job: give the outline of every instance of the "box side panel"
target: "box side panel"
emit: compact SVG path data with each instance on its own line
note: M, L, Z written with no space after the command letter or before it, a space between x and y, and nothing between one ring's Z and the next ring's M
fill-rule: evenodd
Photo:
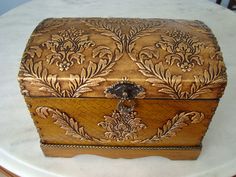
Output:
M124 118L116 109L118 100L114 99L98 99L92 98L88 99L84 98L74 99L66 98L62 99L58 98L34 98L26 97L25 99L29 107L33 119L40 135L42 143L49 144L99 145L116 146L197 146L201 144L201 141L206 131L218 104L218 100L138 100L134 111Z

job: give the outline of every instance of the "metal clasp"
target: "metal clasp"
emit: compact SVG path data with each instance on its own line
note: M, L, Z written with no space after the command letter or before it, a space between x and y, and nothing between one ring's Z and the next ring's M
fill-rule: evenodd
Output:
M105 90L105 93L106 97L111 98L116 98L120 99L117 105L117 109L118 111L128 113L133 111L135 106L135 102L134 99L136 98L140 98L144 97L145 93L145 89L141 86L136 84L136 83L128 81L127 77L126 79L125 77L123 80L109 87Z

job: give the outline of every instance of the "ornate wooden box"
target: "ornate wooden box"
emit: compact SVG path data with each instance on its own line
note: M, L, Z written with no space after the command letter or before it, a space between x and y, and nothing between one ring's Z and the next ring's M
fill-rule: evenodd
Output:
M154 155L158 155L173 159L197 159L201 150L201 142L206 132L226 85L226 71L220 49L214 36L211 31L204 23L197 21L159 19L74 18L62 18L60 19L46 19L37 26L30 38L22 58L18 80L20 84L21 90L41 139L41 147L45 155L69 157L79 154L93 154L116 158L119 157L130 158Z

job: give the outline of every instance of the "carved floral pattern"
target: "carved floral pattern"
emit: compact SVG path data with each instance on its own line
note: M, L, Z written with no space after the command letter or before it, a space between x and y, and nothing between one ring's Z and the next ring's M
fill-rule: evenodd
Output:
M95 45L95 43L89 39L88 35L84 35L82 30L78 30L73 27L72 26L71 28L61 31L56 34L52 35L51 41L47 41L42 45L47 47L52 53L46 56L47 60L46 60L49 64L53 64L55 62L58 67L62 71L68 70L70 67L74 65L74 61L75 61L79 64L83 63L85 59L85 55L81 53L87 48Z
M159 56L153 49L145 47L139 52L138 56L134 60L138 66L140 72L144 75L148 77L146 81L150 82L152 85L158 88L158 92L164 93L164 94L168 95L174 99L194 99L205 93L210 93L211 89L217 87L219 83L223 83L226 82L226 76L225 67L223 61L218 61L217 63L213 63L208 65L208 69L204 70L203 75L194 75L194 81L190 87L190 91L183 91L182 80L182 75L173 75L168 68L164 66L162 62L154 64L152 59L159 59Z
M141 122L141 118L137 118L136 115L137 113L133 111L128 113L116 110L111 114L113 115L109 116L104 116L105 120L105 121L99 123L98 125L105 129L106 129L105 136L105 138L109 140L122 141L129 140L133 140L137 138L137 133L142 129L146 128L146 125L142 123Z
M174 136L176 136L177 132L181 131L182 129L192 123L193 124L199 123L204 119L204 115L203 113L195 112L191 112L185 113L187 112L183 112L179 114L178 114L174 117L166 122L162 127L157 129L157 133L153 136L144 140L136 140L131 143L152 143L160 141L164 139L170 138Z
M53 119L55 124L61 126L59 127L63 129L67 132L65 134L69 136L71 136L77 138L81 140L88 140L90 141L94 139L86 133L83 126L80 125L74 118L70 117L65 113L58 111L60 110L50 108L48 107L39 107L36 109L36 113L42 118L45 118L50 117Z
M60 84L58 80L58 76L55 74L49 74L48 70L45 68L43 68L43 66L42 61L34 62L33 59L30 58L22 62L21 67L21 73L20 73L24 78L25 79L33 79L35 80L34 85L39 85L41 91L45 91L49 93L53 96L60 97L62 96L62 92ZM28 91L28 95L30 95L29 93Z
M178 30L173 30L175 31L167 32L167 35L161 35L161 40L156 43L156 46L161 48L169 53L165 56L165 60L167 64L172 65L176 62L176 65L184 72L186 72L191 71L195 64L202 65L204 60L202 58L200 54L199 56L202 46L203 48L203 44L204 43L200 42L189 34Z
M28 48L27 49L24 53L23 59L24 58L28 57L26 56L28 55L31 57L29 58L40 57L41 57L42 53L43 50L38 46L31 46Z
M135 41L141 38L141 37L150 35L153 32L159 30L162 25L163 25L164 21L160 20L158 21L154 20L154 21L150 20L138 19L132 20L132 24L130 20L131 19L111 19L113 20L105 19L107 20L101 19L88 19L84 21L89 25L89 26L97 31L101 32L101 35L104 35L112 38L116 43L118 49L123 52L131 52L135 44ZM123 31L122 29L122 25L128 26L129 27L128 32Z
M40 84L40 91L47 91L51 96L62 97L79 97L84 93L92 90L91 88L106 80L104 76L108 75L111 71L117 60L125 53L138 65L140 71L153 86L157 87L157 91L166 95L174 99L193 99L197 98L203 94L209 93L212 89L226 82L226 75L225 68L219 48L215 39L207 27L198 22L193 23L181 21L178 23L185 23L191 28L200 30L201 33L209 36L212 40L204 43L200 42L193 36L185 32L174 30L166 33L166 35L161 35L161 40L155 42L154 46L146 46L136 51L135 46L137 41L143 37L162 29L167 24L176 22L165 20L146 20L138 19L131 21L128 19L81 19L81 22L85 23L90 29L98 32L102 35L110 38L115 42L116 46L113 52L108 46L96 46L95 42L90 40L89 37L80 30L72 27L57 34L52 35L52 39L38 46L29 46L25 52L23 57L19 79L23 85L21 87L23 92L30 96L30 93L24 85L24 79L28 78L36 81L35 85ZM68 81L68 89L62 88L59 75L50 73L44 65L43 60L37 61L32 60L35 57L40 58L42 55L42 47L44 44L51 52L47 57L47 62L50 64L56 63L62 71L68 70L74 63L83 64L82 69L76 74L70 74ZM198 75L194 75L187 87L183 83L184 72L189 72L197 65L204 65L205 69ZM176 64L183 72L183 74L174 75L166 64L171 65ZM200 53L202 49L208 50L210 59L213 60L208 63L204 62ZM92 51L92 55L85 66L85 57L83 52L90 47ZM160 50L165 50L168 54L164 57L165 61L160 61ZM40 26L50 26L50 20ZM55 24L51 24L53 29L59 24L56 21ZM39 27L38 31L42 31L44 27Z
M33 33L32 35L34 36L41 35L44 33L49 32L53 30L55 30L59 28L64 25L67 20L68 19L59 19L61 20L49 18L44 20L36 27L36 28Z
M118 142L129 141L132 143L157 143L162 140L170 138L174 136L185 127L191 124L196 124L201 122L204 118L204 114L200 112L194 112L196 111L188 112L182 112L176 115L171 119L166 122L163 126L157 129L157 133L149 138L143 139L138 139L137 132L147 127L146 125L141 122L141 119L136 117L136 112L131 112L125 115L122 115L122 112L116 111L115 110L111 116L104 116L105 120L97 124L107 130L104 135L106 139L100 139L92 136L88 134L84 128L76 119L69 116L65 112L61 112L61 111L57 109L44 106L36 107L36 112L38 116L45 119L51 117L56 125L65 130L65 135L70 136L76 138L80 140L91 141L102 143L110 142L108 141L111 140Z
M106 80L102 77L112 71L112 68L116 62L121 56L121 54L117 52L114 54L108 47L104 46L99 46L94 48L92 57L99 59L98 63L92 62L94 61L89 61L88 67L83 67L80 74L75 75L71 74L69 80L69 84L68 82L69 89L62 89L61 84L58 78L58 75L49 73L48 69L43 67L43 61L34 62L31 58L22 61L21 68L20 76L24 76L24 78L34 79L37 82L33 83L39 85L41 91L45 91L53 96L60 97L78 97L82 94L86 92L92 91L91 87L97 86L98 84Z

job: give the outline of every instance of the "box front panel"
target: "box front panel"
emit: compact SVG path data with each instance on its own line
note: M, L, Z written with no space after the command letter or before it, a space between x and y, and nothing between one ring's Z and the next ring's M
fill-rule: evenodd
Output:
M76 99L64 98L34 98L26 97L25 99L31 113L32 117L40 135L42 143L51 144L66 144L89 145L136 146L197 146L201 144L201 141L207 129L218 103L218 100L142 100L136 100L135 110L125 115L121 114L117 109L117 104L118 100L114 99L92 98L80 98Z

